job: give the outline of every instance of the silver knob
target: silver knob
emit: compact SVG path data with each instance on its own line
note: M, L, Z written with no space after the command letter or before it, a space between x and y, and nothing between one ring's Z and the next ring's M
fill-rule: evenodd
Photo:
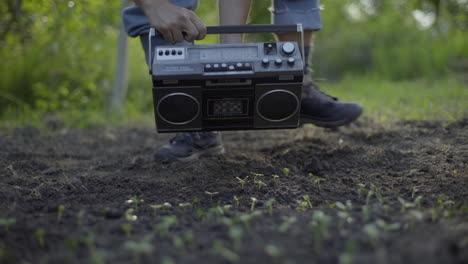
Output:
M282 46L282 50L285 55L292 55L294 53L295 49L295 47L293 43L291 42L285 42Z
M288 65L293 66L295 63L295 59L291 57L290 59L289 57L288 61L287 59Z
M265 68L266 67L269 65L269 59L267 58L263 58L262 60L262 64Z
M278 67L279 66L282 64L282 60L279 58L278 57L275 61L275 63Z

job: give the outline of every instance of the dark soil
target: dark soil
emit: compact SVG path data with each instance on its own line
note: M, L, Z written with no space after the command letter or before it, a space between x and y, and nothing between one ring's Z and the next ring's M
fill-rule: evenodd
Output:
M0 263L282 263L468 263L468 119L446 125L437 122L413 121L381 124L366 120L336 131L310 127L280 131L230 132L223 133L227 151L224 156L207 158L191 163L162 165L152 161L154 148L165 144L172 135L156 134L151 127L98 128L87 130L40 130L30 127L0 132L0 221L15 219L9 227L0 223ZM172 203L172 208L160 209L155 216L151 205L166 203ZM347 209L339 209L340 205L328 205L339 200L344 204L349 200L352 205ZM178 222L166 228L161 228L173 214ZM275 199L271 216L265 202L271 198ZM126 224L133 226L130 235L126 235L121 227ZM266 184L259 189L253 173L264 174L256 178ZM303 197L310 194L313 209L309 209ZM258 199L254 213L251 213L251 196ZM132 197L145 200L139 203L125 203ZM408 207L403 213L399 198L404 199ZM248 177L243 189L237 178ZM243 196L238 207L232 198ZM217 192L212 201L205 192ZM60 221L58 212L61 205L65 208ZM365 185L359 197L357 184ZM243 236L236 241L232 235L236 232ZM179 203L189 203L192 207L180 207ZM290 168L290 173L286 176L282 168ZM280 176L276 184L273 179L275 173ZM377 197L387 199L382 205ZM41 230L45 233L41 241ZM136 247L130 241L139 243Z

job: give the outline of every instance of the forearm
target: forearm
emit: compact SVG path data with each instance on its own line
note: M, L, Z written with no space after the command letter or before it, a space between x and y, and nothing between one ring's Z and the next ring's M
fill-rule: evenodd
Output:
M250 9L251 0L235 0L237 1L229 0L219 0L219 9L220 25L233 25L246 24L247 20ZM221 36L221 43L237 43L242 42L242 34L225 34Z

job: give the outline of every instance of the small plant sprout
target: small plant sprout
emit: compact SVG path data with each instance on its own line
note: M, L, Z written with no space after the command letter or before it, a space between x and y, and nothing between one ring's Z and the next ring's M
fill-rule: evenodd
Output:
M254 211L255 210L255 206L258 200L254 197L251 197L251 202L252 200L251 207L251 211Z
M417 186L415 186L411 188L411 198L414 199L416 194L419 190L418 188L420 187Z
M338 226L341 231L344 227L344 224L347 223L351 224L352 223L354 219L351 216L349 212L345 211L338 211L337 214L340 219L339 224Z
M254 180L255 184L258 186L258 190L262 190L260 189L264 186L267 186L263 181L259 180Z
M218 255L222 257L228 261L234 263L234 262L238 262L240 258L237 254L230 250L224 247L224 246L221 240L215 240L213 246L213 252L217 255Z
M279 247L270 244L265 246L265 251L271 258L275 260L275 261L279 259L283 253L283 251Z
M126 210L124 214L126 220L129 221L135 221L139 218L135 215L134 214L134 209L132 208L130 208Z
M424 213L420 211L416 210L410 210L409 209L408 214L410 217L410 228L413 229L415 225L416 222L419 222L423 220L424 218Z
M383 197L380 192L376 192L375 195L380 204L383 205L388 201L388 198L387 197Z
M371 209L369 205L365 205L363 206L362 207L362 218L364 222L368 222L371 218L372 213Z
M132 229L133 229L131 224L130 223L126 223L121 226L121 229L125 234L128 239L131 235Z
M366 198L366 205L369 205L370 203L370 201L373 195L374 195L374 191L373 190L369 190L367 193Z
M280 177L280 176L275 174L273 175L272 176L273 180L275 184L277 183Z
M260 211L255 211L247 214L243 214L238 217L238 220L244 224L247 230L251 229L250 228L250 222L257 217L261 216L262 214L262 212Z
M198 209L197 208L196 213L198 217L198 218L202 219L202 220L206 218L206 214L202 209Z
M194 198L192 202L192 206L193 208L197 208L199 204L199 200L198 196Z
M151 205L150 206L153 210L153 216L156 216L158 211L161 209L167 209L172 207L172 205L171 204L166 202L167 203Z
M125 201L127 202L124 203L131 205L134 205L134 207L137 211L139 204L144 202L144 200L143 199L139 199L135 196L133 196L129 199Z
M308 176L311 181L313 181L315 176L313 173L308 173Z
M414 199L414 203L418 209L421 209L422 205L423 196L418 196Z
M403 199L404 198L398 197L398 201L400 202L401 206L401 213L405 213L407 209L415 207L414 203L408 202Z
M324 239L328 236L328 232L330 221L331 223L331 218L321 211L315 211L312 216L311 227L312 225L312 230L314 238L314 242L315 250L318 252L320 252L322 248L323 240Z
M240 250L243 236L244 236L244 232L242 228L239 226L233 226L229 228L229 234L230 238L234 241L234 246L235 250Z
M337 202L333 203L332 203L327 200L325 201L327 205L328 205L330 209L333 209L337 204Z
M182 208L192 208L192 203L179 203L179 207Z
M282 218L283 222L282 223L279 227L278 229L279 231L284 233L284 232L288 231L291 226L297 222L297 217L293 216L283 216Z
M290 169L288 168L283 168L283 174L287 177L290 173Z
M205 191L205 195L206 194L210 197L210 201L213 202L213 197L219 194L219 192L213 192Z
M362 194L365 190L365 184L360 183L358 184L357 185L358 198L360 199Z
M76 218L77 216L77 226L80 227L82 225L83 221L86 211L83 209L79 209L81 210L77 213Z
M311 208L312 210L313 206L311 202L311 198L310 195L306 194L308 195L304 195L303 198L307 203L309 207L310 208Z
M258 173L250 172L254 177L254 181L257 181L259 177L263 177L265 175L263 174Z
M372 224L368 224L364 226L364 232L366 233L369 240L371 244L375 247L377 246L379 240L380 234L380 232L376 225Z
M58 211L57 216L58 223L59 222L61 222L65 208L65 206L63 205L59 205L57 211Z
M376 225L384 230L384 232L395 231L399 229L400 229L401 225L399 223L395 223L387 224L384 220L380 219L379 218L376 222Z
M0 218L0 226L4 226L6 232L10 232L9 231L10 226L16 223L16 219L14 218Z
M177 224L177 216L173 215L171 216L164 216L158 224L154 226L154 228L157 234L159 234L159 236L164 236L169 230L172 226Z
M325 181L325 179L321 178L317 178L319 177L315 178L313 181L313 184L318 187L319 190L321 190L321 183Z
M37 229L36 229L35 233L38 243L41 248L44 248L45 246L45 230L43 228L39 228Z
M268 200L264 203L264 205L267 209L268 207L268 211L271 216L273 213L273 205L275 201L275 200L276 199L272 198Z
M238 177L235 178L239 181L239 182L241 186L242 190L243 189L245 184L246 184L247 180L249 177L250 176L247 176L243 179L242 179Z
M233 197L234 201L235 199L236 205L238 208L240 205L240 201L244 198L242 196L238 197L235 195Z
M139 264L140 263L140 259L142 254L148 254L152 252L153 251L153 247L151 243L152 237L150 234L149 236L147 236L142 240L138 242L134 241L126 241L124 245L125 248L133 253L134 262L135 264Z
M355 251L355 244L352 240L348 240L347 242L346 240L344 252L339 255L338 262L340 264L350 264L355 263L354 259Z

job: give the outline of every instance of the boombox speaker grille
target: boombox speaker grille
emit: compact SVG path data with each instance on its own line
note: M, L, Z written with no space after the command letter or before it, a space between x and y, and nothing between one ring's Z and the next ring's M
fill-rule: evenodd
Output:
M161 98L158 103L157 108L158 115L166 122L172 124L177 125L181 125L189 123L195 119L199 115L200 111L200 105L198 101L192 96L188 94L184 93L170 93Z
M257 102L257 110L259 115L264 119L268 121L275 122L279 122L284 121L292 117L298 111L299 107L299 100L295 94L287 90L281 89L277 89L268 92L262 95Z

